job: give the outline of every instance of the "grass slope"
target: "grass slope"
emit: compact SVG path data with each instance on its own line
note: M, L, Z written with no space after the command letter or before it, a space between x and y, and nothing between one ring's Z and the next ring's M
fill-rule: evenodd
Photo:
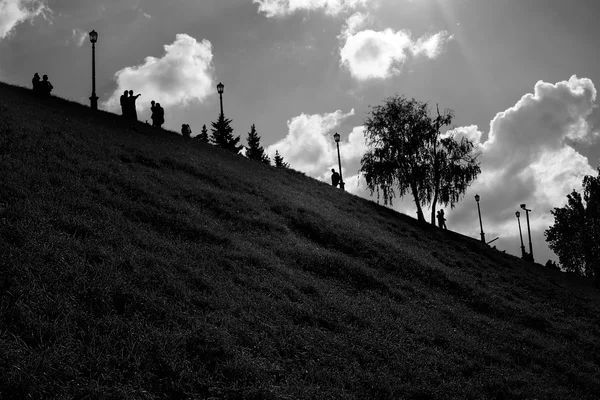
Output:
M0 84L0 398L123 399L229 398L236 399L597 399L600 393L600 298L587 283L495 251L469 238L419 225L415 220L290 170L279 170L170 133L145 126L134 132L117 116L56 98L36 99L26 89Z

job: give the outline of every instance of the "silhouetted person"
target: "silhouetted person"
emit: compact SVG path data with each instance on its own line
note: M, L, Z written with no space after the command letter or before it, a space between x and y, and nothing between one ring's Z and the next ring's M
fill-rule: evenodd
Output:
M181 132L183 137L188 138L190 138L192 132L190 126L187 124L182 124Z
M129 97L127 98L129 106L130 117L135 121L137 121L138 120L137 115L136 105L135 103L137 99L137 98L142 95L140 94L134 96L133 94L133 90L129 90Z
M332 173L331 177L332 185L332 186L336 187L339 185L340 181L340 177L339 173L336 172L335 169L331 169Z
M41 83L40 81L40 93L44 96L50 96L53 86L49 81L47 75L44 75L42 81Z
M445 221L446 221L444 212L443 210L439 210L437 213L438 225L440 229L447 229Z
M123 94L123 95L120 96L120 103L122 110L122 115L126 117L128 117L128 93L129 93L126 89Z
M165 121L164 120L164 109L161 107L160 103L156 103L155 108L155 116L156 126L160 128L161 128Z
M33 77L32 80L32 89L34 93L39 94L41 85L40 78L39 74L36 72Z
M155 127L157 126L156 106L156 104L154 100L152 100L151 103L151 108L150 106L151 114L152 126Z

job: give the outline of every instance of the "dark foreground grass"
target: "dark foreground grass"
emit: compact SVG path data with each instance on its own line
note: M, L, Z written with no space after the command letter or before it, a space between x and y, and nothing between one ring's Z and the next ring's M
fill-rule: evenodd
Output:
M131 399L595 399L600 397L600 297L587 283L505 255L464 237L418 225L413 219L330 187L291 170L278 170L145 125L133 131L116 116L55 98L41 101L22 88L0 84L0 398Z

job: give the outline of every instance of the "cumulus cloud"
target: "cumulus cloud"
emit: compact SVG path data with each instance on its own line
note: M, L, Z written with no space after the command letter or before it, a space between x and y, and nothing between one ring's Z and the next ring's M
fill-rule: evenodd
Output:
M265 13L266 17L274 17L290 15L298 11L308 11L323 10L326 14L334 16L343 12L347 12L353 10L366 6L371 0L253 0L253 3L258 4L258 11Z
M14 28L21 23L35 18L39 16L46 17L46 13L52 11L46 6L42 0L2 0L0 3L0 40L5 38L10 35Z
M155 99L164 107L185 105L192 101L202 101L213 93L213 83L212 46L210 42L205 39L199 42L194 38L186 34L178 34L172 44L164 46L165 53L161 58L147 57L141 65L124 68L116 72L115 76L117 87L112 95L104 104L105 108L113 110L119 109L119 98L123 91L131 89L136 93L141 93L143 101L139 101L138 109L143 110L149 106L150 100Z
M354 33L349 29L361 21L359 16L354 20L348 19L340 37L346 40L340 51L340 64L346 67L354 78L359 80L376 79L385 79L400 73L402 67L411 53L415 56L423 55L429 58L435 58L442 52L444 44L451 38L445 30L432 35L426 35L414 41L411 37L411 33L405 30L395 31L389 28L383 31L365 30Z
M331 113L306 115L302 114L293 118L287 122L288 128L288 133L286 137L267 148L267 152L272 158L277 149L291 167L315 178L324 179L330 169L337 166L337 150L332 136L335 129L346 119L355 114L353 109L345 114L340 110ZM363 156L365 147L362 127L357 127L344 139L345 134L341 133L340 149L345 167Z
M456 128L454 132L475 141L481 154L480 158L482 174L469 190L465 201L460 203L455 210L447 214L456 228L476 236L478 231L476 210L470 200L475 193L480 194L485 230L496 236L510 237L515 235L516 223L514 214L522 202L534 211L530 214L532 235L545 260L553 256L544 241L543 231L554 222L549 210L565 204L567 194L574 190L580 190L583 175L595 175L595 166L589 165L588 158L569 145L573 139L581 143L593 143L595 135L590 126L589 119L595 109L596 90L591 79L572 77L568 80L553 84L541 81L537 82L532 93L524 95L513 107L497 114L491 122L487 140L481 144L482 133L474 126ZM513 248L513 254L519 252L518 246Z

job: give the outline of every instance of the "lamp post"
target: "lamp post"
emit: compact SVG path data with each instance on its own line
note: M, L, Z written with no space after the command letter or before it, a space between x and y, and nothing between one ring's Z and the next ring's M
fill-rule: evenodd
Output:
M520 212L516 210L515 214L517 218L518 222L520 236L521 248L522 255L522 259L524 259L526 258L525 253L525 247L523 243L522 232L520 222Z
M474 196L477 203L479 217L480 227L481 232L480 233L481 237L481 241L485 244L486 243L485 239L485 235L483 231L481 214L480 209L479 200L480 202L480 196L477 194Z
M221 114L223 114L223 103L222 96L224 89L224 85L221 83L220 82L217 86L217 90L220 96L220 102Z
M98 110L98 96L96 95L95 72L95 46L98 37L98 33L93 29L89 34L90 41L92 44L92 93L90 98L90 105L93 110Z
M520 207L524 210L526 211L526 215L528 231L529 243L530 257L530 261L533 262L534 262L532 246L530 228L529 218L528 214L531 210L526 208L526 204L521 204Z
M338 161L339 166L340 182L340 189L345 190L344 187L345 186L342 175L341 161L339 147L340 135L336 132L334 135L334 139L336 143L337 147Z

